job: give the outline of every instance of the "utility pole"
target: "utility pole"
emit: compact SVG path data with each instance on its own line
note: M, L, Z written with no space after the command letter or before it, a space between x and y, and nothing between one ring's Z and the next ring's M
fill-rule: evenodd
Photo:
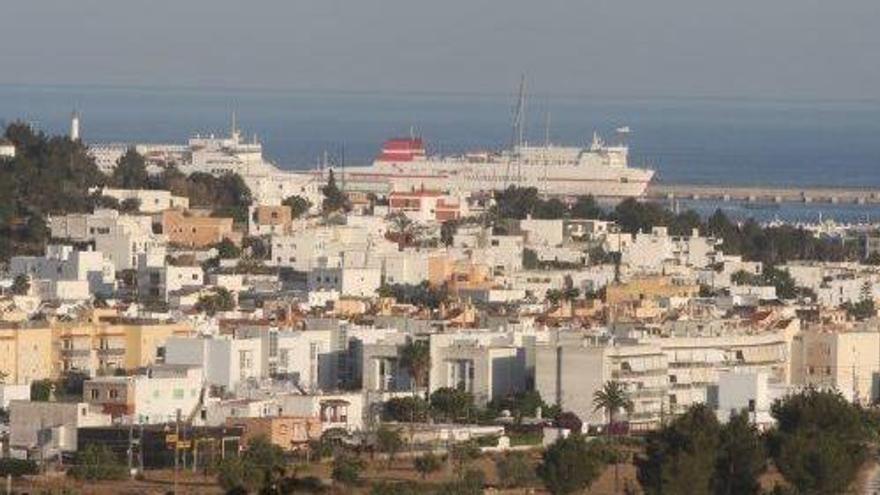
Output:
M127 460L129 476L132 477L133 465L134 446L133 437L133 418L129 420L128 443Z
M174 466L173 489L174 494L177 495L178 491L179 451L178 446L180 442L180 428L181 410L177 409L176 415L175 426L175 432L176 440L174 444Z
M139 473L144 474L144 452L143 448L144 430L144 425L142 421L139 422L140 429L138 441L138 446L139 464L140 466Z

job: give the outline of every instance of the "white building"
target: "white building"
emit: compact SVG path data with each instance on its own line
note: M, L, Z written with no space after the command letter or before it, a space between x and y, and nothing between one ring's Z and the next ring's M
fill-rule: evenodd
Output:
M358 392L348 393L294 394L277 395L275 398L283 415L317 417L321 419L323 431L340 428L350 432L362 431L365 427L368 409L363 392Z
M162 365L149 368L145 374L133 376L110 376L94 378L85 382L83 386L83 397L90 405L103 407L104 411L137 424L151 424L175 421L179 415L185 419L194 413L205 395L203 374L200 367L186 365Z
M696 268L704 268L714 264L720 257L719 247L720 241L710 238L700 236L698 231L694 231L691 236L670 236L666 227L654 227L650 233L637 233L632 236L632 242L621 249L621 261L630 268L638 272L661 273L665 264ZM609 246L613 251L615 246Z
M0 160L5 159L10 159L15 158L16 154L16 149L14 144L10 141L4 138L0 138Z
M382 274L380 266L361 266L340 265L336 266L320 266L312 268L308 276L308 292L337 292L340 296L361 297L374 297L382 282Z
M506 332L483 332L482 336L476 333L460 335L450 334L432 334L430 341L431 367L429 384L431 393L441 388L453 388L471 393L477 405L484 405L493 400L524 390L527 372L526 353L520 342Z
M272 236L270 241L271 251L271 264L275 266L286 267L305 272L316 266L331 266L341 264L345 253L370 253L370 258L379 259L382 253L393 253L397 251L397 246L383 237L382 233L357 225L327 226L311 228L298 232L294 235L280 235Z
M99 193L104 196L111 197L121 202L128 200L137 200L139 203L139 210L144 213L157 213L169 209L189 209L189 199L185 197L175 196L169 191L161 190L126 189L102 188Z
M783 384L771 382L769 374L761 372L741 372L734 370L719 373L717 386L718 394L718 401L717 413L721 422L727 422L734 413L746 413L751 423L767 428L775 423L771 413L771 407L774 401L783 397L788 392L789 388Z
M9 445L11 450L23 456L32 450L37 450L37 458L47 459L61 452L74 452L77 448L77 428L92 426L110 426L111 416L85 402L47 402L13 401L9 405L10 421Z
M178 265L170 264L166 261L164 248L139 255L137 277L139 297L163 301L168 301L171 294L188 289L195 290L202 288L205 284L204 269L199 265Z
M649 428L658 424L663 416L669 388L667 377L668 368L666 356L658 346L633 344L619 345L608 345L576 339L537 347L536 351L535 388L546 402L559 405L563 410L574 412L586 425L602 426L608 422L605 411L597 411L593 400L594 394L610 381L617 381L623 384L633 402L634 410L625 418L634 429Z
M34 284L41 287L41 294L44 299L75 300L89 299L91 294L112 295L115 289L115 270L113 264L99 251L77 251L72 246L60 245L48 245L44 256L16 256L11 258L9 270L11 276L26 275L37 281L45 282Z
M202 368L205 379L209 385L220 387L227 391L234 391L241 385L249 381L257 382L264 377L263 355L260 338L237 339L226 336L213 338L169 338L165 346L165 363L170 364L197 366Z
M49 218L48 223L53 238L69 240L75 242L93 243L96 250L101 252L111 260L117 271L137 268L139 255L152 250L164 248L168 239L163 235L154 233L152 216L121 215L115 210L97 210L91 214L71 214Z

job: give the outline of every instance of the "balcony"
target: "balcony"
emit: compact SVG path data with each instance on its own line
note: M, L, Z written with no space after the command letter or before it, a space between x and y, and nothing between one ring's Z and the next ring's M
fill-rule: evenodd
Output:
M124 348L113 347L111 348L99 348L96 353L100 356L124 356L126 351Z
M73 348L69 349L65 349L61 348L59 352L62 357L67 358L87 358L91 356L91 349Z

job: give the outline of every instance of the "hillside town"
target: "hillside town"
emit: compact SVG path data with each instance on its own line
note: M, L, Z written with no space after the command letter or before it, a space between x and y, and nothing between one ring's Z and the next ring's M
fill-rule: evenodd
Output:
M733 221L720 212L706 218L631 199L604 205L590 196L557 197L521 186L479 194L417 187L379 192L349 190L332 164L315 174L266 171L231 154L222 168L196 154L192 170L153 149L131 147L99 162L77 136L48 136L23 124L11 124L1 142L0 398L3 466L18 487L67 474L83 481L165 479L165 490L179 492L298 493L344 486L367 493L415 493L424 482L456 494L529 487L570 494L601 479L610 493L684 493L701 475L665 465L675 459L705 467L695 450L661 450L674 430L685 436L711 424L720 450L729 432L751 439L744 448L764 451L763 434L776 439L774 478L752 465L755 482L725 493L821 486L822 490L772 493L831 493L852 483L863 462L835 466L836 479L805 473L793 452L824 447L797 443L803 434L789 417L797 407L825 411L812 419L845 450L866 436L835 434L847 415L870 416L880 396L880 331L875 304L880 294L880 238L871 227L771 225ZM417 474L397 482L387 469L394 463ZM651 484L680 478L681 492ZM283 469L294 462L307 466L304 477Z

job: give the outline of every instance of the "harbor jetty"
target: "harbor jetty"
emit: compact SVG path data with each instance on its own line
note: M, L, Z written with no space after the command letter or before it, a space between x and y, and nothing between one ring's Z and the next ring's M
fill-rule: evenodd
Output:
M880 188L801 187L704 185L692 184L651 183L644 197L654 200L673 200L680 199L759 203L817 203L840 204L880 204Z

